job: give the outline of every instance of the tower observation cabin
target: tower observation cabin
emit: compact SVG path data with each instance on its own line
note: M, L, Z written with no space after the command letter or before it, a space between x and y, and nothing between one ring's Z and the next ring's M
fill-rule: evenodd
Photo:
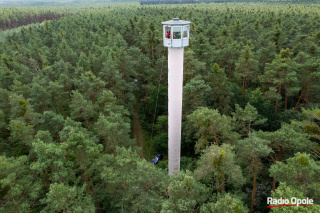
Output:
M189 38L190 26L191 22L183 20L179 20L179 18L174 18L173 20L162 22L163 26L163 39L164 43L163 43L165 47L174 48L179 48L189 46Z

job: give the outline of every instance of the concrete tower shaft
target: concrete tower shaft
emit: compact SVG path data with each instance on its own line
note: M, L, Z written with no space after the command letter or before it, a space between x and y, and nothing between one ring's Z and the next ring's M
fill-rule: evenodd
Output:
M168 102L168 137L169 139L168 144L169 174L170 175L180 172L180 167L181 145L181 133L182 111L183 83L183 70L184 48L182 47L180 48L168 48Z

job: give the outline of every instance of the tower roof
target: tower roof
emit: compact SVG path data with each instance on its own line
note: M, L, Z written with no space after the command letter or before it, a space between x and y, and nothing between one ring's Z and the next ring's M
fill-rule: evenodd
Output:
M191 23L190 21L180 20L178 19L180 18L174 18L173 20L169 20L169 21L162 22L163 25L186 25Z

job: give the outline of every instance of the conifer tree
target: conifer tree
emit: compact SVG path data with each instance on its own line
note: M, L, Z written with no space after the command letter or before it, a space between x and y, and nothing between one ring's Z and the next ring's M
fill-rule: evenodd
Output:
M193 125L193 127L197 128L197 132L196 134L199 139L196 144L196 152L199 152L211 143L215 143L218 147L221 143L221 142L234 144L237 139L238 139L239 135L234 131L234 127L232 123L232 118L228 116L222 115L216 110L209 109L204 107L200 107L187 117L188 121Z
M269 87L269 94L272 98L276 100L275 108L274 113L277 113L280 98L282 99L281 91L284 90L285 96L285 105L284 109L287 109L288 98L294 96L299 89L296 84L298 79L297 80L297 75L296 71L297 69L297 65L290 57L292 54L289 49L281 50L281 51L277 58L273 60L271 64L267 64L265 72L263 76L261 77L263 82L270 84Z
M258 62L255 58L252 51L252 47L248 45L241 51L238 61L236 63L235 72L236 70L235 75L238 79L242 79L242 96L246 95L245 94L245 91L247 87L247 82L248 84L249 80L254 80L254 76L257 75L258 66Z
M252 213L254 208L254 204L256 188L256 182L258 173L261 169L261 158L268 156L270 152L273 152L271 148L269 147L270 141L257 137L256 135L252 133L248 136L250 137L238 141L236 146L237 152L237 154L240 158L244 164L248 164L249 175L252 171L254 177L253 178L253 187L252 194L251 207L250 212Z

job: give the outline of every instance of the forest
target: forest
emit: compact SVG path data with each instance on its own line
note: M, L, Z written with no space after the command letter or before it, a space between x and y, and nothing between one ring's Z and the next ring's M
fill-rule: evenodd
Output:
M188 4L207 3L224 3L239 2L254 3L252 2L267 3L276 3L295 4L303 3L305 4L314 3L318 3L318 0L140 0L140 4L142 5L149 4ZM115 1L117 0L113 0Z
M37 6L0 5L0 117L0 212L199 212L203 213L210 212L320 212L320 4L251 3L168 4L146 5L135 3L92 3ZM184 49L184 66L181 165L180 173L168 176L168 49L163 46L162 22L176 18L190 21L190 46ZM275 199L286 198L313 199L313 206L270 208L267 203L268 196ZM165 157L156 166L150 162L158 152Z

